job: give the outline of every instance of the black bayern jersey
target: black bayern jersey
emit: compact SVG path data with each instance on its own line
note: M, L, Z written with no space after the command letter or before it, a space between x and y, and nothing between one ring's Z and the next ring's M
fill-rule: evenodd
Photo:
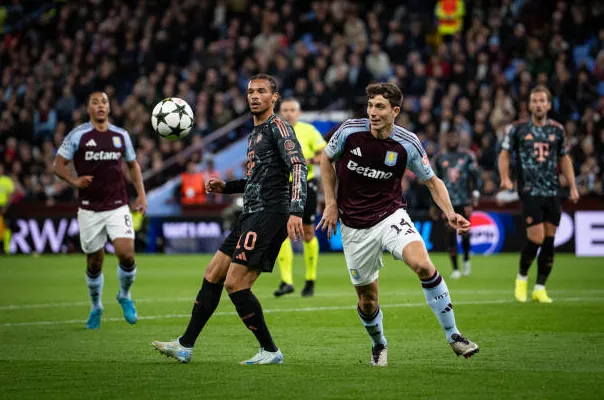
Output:
M471 191L470 182L472 181L474 186L471 188L480 192L482 184L474 155L468 151L460 151L442 153L437 156L434 161L434 170L437 176L442 179L448 189L451 202L453 206L465 206L471 204Z
M224 193L244 193L244 215L263 211L277 213L287 213L302 217L307 195L307 169L300 145L291 126L273 114L266 122L256 126L248 136L247 165L246 178L227 182ZM289 181L290 171L292 175L291 192Z
M520 195L524 195L548 197L555 197L559 195L558 165L561 156L566 155L568 151L568 144L563 126L554 120L548 119L544 127L534 125L530 119L512 123L502 143L502 148L516 154L518 170L518 190Z

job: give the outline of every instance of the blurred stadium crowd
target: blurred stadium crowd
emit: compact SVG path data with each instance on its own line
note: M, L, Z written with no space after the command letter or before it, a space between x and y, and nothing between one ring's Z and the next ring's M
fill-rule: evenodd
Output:
M52 163L57 147L72 127L86 121L85 100L90 90L103 90L110 95L113 122L130 131L143 170L161 170L166 159L247 111L245 92L248 77L257 72L267 72L279 78L282 95L298 97L304 110L321 110L330 106L364 113L364 87L371 81L389 81L400 86L406 98L397 123L416 132L430 155L437 153L444 132L455 130L462 135L462 145L474 151L481 168L486 196L499 190L496 163L498 145L508 123L527 116L527 94L536 83L546 83L554 95L551 116L564 124L569 137L581 195L601 196L604 164L604 9L600 1L554 1L538 0L466 1L462 31L450 36L439 35L435 0L410 0L393 7L389 1L248 1L244 0L104 1L16 1L0 6L0 82L0 151L6 174L13 178L21 199L52 202L72 200L74 192L52 174ZM195 113L195 127L190 139L182 142L159 141L150 128L150 111L159 99L173 95L189 101ZM407 182L407 199L420 207L422 197L412 178ZM163 179L176 175L185 169L185 159L161 175ZM223 143L214 143L203 149L205 154L217 151ZM201 161L201 154L194 153L194 161Z

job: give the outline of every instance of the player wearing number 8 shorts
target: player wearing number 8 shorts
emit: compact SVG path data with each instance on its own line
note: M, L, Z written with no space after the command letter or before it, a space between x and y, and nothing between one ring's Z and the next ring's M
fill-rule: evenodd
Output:
M161 353L185 363L191 360L194 345L203 328L218 306L223 288L228 292L229 296L245 326L254 334L261 349L251 358L240 363L249 365L268 364L281 364L284 356L275 344L265 321L261 305L250 289L262 272L271 272L283 241L288 236L293 240L300 240L304 236L302 218L306 198L307 182L307 169L300 145L291 126L274 115L274 106L279 97L275 78L265 74L259 74L252 77L248 83L247 100L253 117L254 127L248 138L246 179L226 181L211 178L206 185L207 192L230 194L244 192L243 210L232 230L212 259L205 272L202 286L197 295L189 323L183 335L175 340L167 342L154 341L152 345ZM288 182L291 172L292 178L291 192Z
M104 248L108 235L113 243L119 262L117 270L120 288L117 298L127 322L133 325L137 320L137 313L129 292L136 275L136 266L134 258L134 239L135 235L127 197L122 169L122 158L126 162L138 195L134 206L144 214L146 208L146 199L140 167L137 162L133 146L127 131L108 123L110 107L107 95L101 92L94 92L89 95L88 111L91 121L73 129L66 137L57 154L55 161L55 174L79 190L79 205L78 218L81 247L87 258L86 280L92 305L86 327L90 329L99 329L103 309L101 298L104 279L102 268L104 256ZM68 168L70 161L74 165L77 177L73 176Z

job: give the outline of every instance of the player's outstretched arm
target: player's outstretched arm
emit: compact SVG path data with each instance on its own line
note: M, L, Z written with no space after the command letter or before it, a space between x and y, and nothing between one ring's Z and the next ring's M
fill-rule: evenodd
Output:
M320 164L321 176L325 198L325 209L322 217L316 229L324 231L327 229L327 233L329 238L335 233L338 216L338 209L336 197L336 183L337 179L336 172L328 155L324 152L322 155Z
M568 154L566 154L560 157L560 166L562 174L563 174L570 186L570 194L569 198L573 203L577 203L580 196L578 190L576 186L574 170L571 158Z
M57 155L53 164L54 170L55 175L61 179L67 182L74 187L79 188L86 188L91 184L93 180L93 176L85 176L77 177L72 174L69 168L69 164L71 160L67 159L60 155Z
M134 205L134 209L140 212L144 215L146 213L147 203L145 190L141 171L140 166L136 160L127 162L127 163L131 178L136 190L137 194L137 198Z
M501 189L508 190L513 190L513 184L510 178L509 170L510 154L508 150L502 149L499 156L498 161L498 165L501 183L500 184Z
M443 181L435 175L423 182L428 188L434 201L444 213L450 225L460 233L464 233L468 231L470 227L470 222L468 221L460 215L455 213L449 197L448 191Z
M241 179L226 181L214 178L211 178L206 184L206 193L212 193L235 194L244 193L245 187L248 179Z

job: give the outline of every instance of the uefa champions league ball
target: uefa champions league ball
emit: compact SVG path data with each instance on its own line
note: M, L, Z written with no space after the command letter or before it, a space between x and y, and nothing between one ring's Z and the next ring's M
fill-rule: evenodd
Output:
M165 139L172 140L182 139L188 135L194 123L194 118L192 109L185 101L179 98L171 97L159 102L153 109L151 120L152 126L159 136Z

